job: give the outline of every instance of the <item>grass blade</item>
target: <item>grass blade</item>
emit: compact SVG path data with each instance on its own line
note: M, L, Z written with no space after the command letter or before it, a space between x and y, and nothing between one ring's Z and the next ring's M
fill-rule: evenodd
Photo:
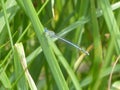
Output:
M27 79L29 86L31 90L37 90L37 88L29 72L27 68L26 60L24 50L22 43L17 43L16 45L15 43L15 48L17 52L18 56L19 54L19 59L21 63L22 67L25 72L25 75Z
M62 90L68 90L68 87L62 74L59 66L56 60L55 56L52 51L50 47L49 46L48 41L47 43L47 38L46 38L44 33L44 29L40 21L39 20L39 19L34 8L33 7L33 6L30 0L23 0L23 3L25 7L25 12L26 10L27 14L31 20L32 23L37 36L39 41L41 44L41 46L46 57L46 58L51 70L56 82L59 89Z

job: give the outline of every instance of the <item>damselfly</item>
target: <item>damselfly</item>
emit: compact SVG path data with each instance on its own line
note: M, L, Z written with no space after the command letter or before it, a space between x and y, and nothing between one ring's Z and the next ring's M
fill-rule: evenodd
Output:
M65 39L60 37L61 36L56 35L55 32L51 31L46 28L45 29L45 33L51 37L56 38L57 38L73 46L81 51L87 55L89 55L89 53L75 44L74 44L71 42Z

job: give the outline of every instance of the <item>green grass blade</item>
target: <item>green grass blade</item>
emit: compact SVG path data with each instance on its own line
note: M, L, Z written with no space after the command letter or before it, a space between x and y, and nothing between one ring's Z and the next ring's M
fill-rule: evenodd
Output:
M52 41L53 40L49 39L49 42L53 49L60 62L61 62L63 66L66 70L72 80L73 83L76 89L77 90L82 90L80 86L79 81L78 81L76 76L75 75L75 74L69 65L67 61L63 56L62 54L57 47Z
M2 68L0 70L0 80L2 84L3 84L5 88L10 89L11 87L11 83L8 77L5 72L4 72Z
M13 51L14 49L13 42L11 33L9 24L7 15L6 10L5 3L4 5L4 0L1 0L2 5L4 14L4 17L7 28L9 36L12 49Z
M44 29L41 23L42 22L40 22L35 10L34 9L32 4L31 1L27 0L23 0L23 3L25 7L25 12L26 10L27 14L31 20L32 23L37 36L39 41L40 42L44 53L46 57L48 63L51 69L53 75L57 84L58 88L61 90L68 90L68 87L62 74L59 66L56 60L55 56L52 51L48 44L47 40L44 33Z
M16 0L6 0L8 1L4 4L6 5L7 17L9 20L13 19L14 14L15 15L19 8L16 2L14 1ZM1 11L0 14L0 35L1 33L4 29L3 28L5 27L5 23L3 11Z
M118 62L113 72L112 79L108 81L114 63L119 54L120 50L120 0L83 0L85 1L79 0L56 0L58 1L50 0L1 0L0 7L0 90L10 89L15 90L20 90L18 89L26 90L30 89L35 90L33 89L44 90L82 90L104 90L108 87L108 83L111 82L111 90L113 87L115 82L118 82L119 76L120 66ZM65 39L77 45L81 48L88 51L90 55L87 56L70 45L65 43L58 39L53 37L48 37L44 31L44 28L48 28L48 30L52 30L54 32L60 37ZM16 50L13 54L13 44L16 43ZM19 44L21 48L22 47L19 51ZM19 52L26 52L24 54ZM19 43L22 42L23 46ZM22 51L24 45L24 51ZM8 30L10 31L8 35ZM25 59L25 55L27 56ZM27 71L29 68L29 72ZM22 57L18 56L21 55Z
M112 38L114 38L116 47L116 52L117 50L120 54L120 39L117 38L117 35L120 34L119 30L119 26L118 28L117 23L114 15L112 11L112 9L110 5L110 2L107 0L100 0L99 3L100 6L103 12L104 17L108 27L109 31L111 34ZM119 48L119 49L118 50L118 48Z
M102 48L100 36L98 23L96 15L95 2L96 1L92 0L90 2L91 12L91 16L92 30L93 34L94 46L94 58L92 72L92 76L93 80L91 86L91 90L98 90L100 82L100 74L101 70L100 66L102 61Z

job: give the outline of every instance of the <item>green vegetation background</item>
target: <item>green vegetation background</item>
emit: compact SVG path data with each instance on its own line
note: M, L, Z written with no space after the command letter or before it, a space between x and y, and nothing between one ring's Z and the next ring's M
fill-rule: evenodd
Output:
M120 30L119 32L120 24L120 1L118 0L56 0L10 0L0 0L0 90L59 90L116 90L120 90L120 75L119 73L120 69L120 65L118 61L120 57ZM68 44L60 40L51 37L45 34L44 29L47 28L53 31L58 35L74 43L90 53L87 55Z

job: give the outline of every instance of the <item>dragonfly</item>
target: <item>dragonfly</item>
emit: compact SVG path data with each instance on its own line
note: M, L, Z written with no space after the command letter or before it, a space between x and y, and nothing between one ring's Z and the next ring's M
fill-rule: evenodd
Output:
M47 29L46 27L45 30L46 35L50 36L52 38L56 38L61 40L71 45L81 51L87 55L89 55L89 53L85 50L81 48L77 45L59 36L55 34L56 33L52 31Z

